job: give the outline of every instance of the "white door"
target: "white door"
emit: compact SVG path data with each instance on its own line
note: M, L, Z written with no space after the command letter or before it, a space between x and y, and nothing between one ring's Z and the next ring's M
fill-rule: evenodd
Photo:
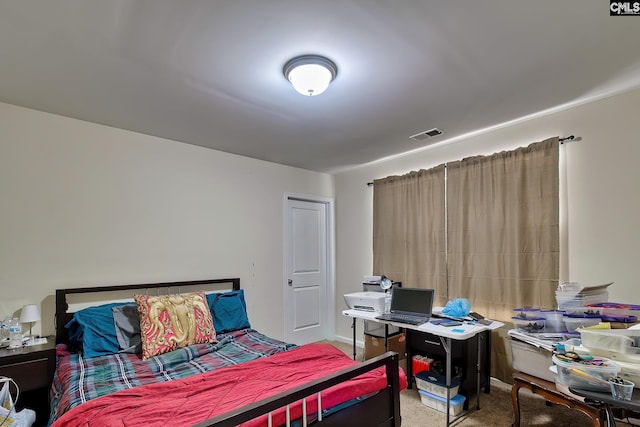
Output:
M285 282L285 341L301 345L326 339L329 335L328 297L333 292L328 292L328 248L327 203L302 200L287 197L286 205L285 238L286 271Z

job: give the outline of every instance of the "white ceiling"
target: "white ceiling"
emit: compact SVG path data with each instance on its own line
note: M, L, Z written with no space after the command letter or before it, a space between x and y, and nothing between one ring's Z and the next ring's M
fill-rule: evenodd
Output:
M54 0L6 0L0 4L0 101L269 161L324 172L331 172L411 150L568 103L577 103L640 86L640 16L611 17L606 0L378 0ZM282 67L291 57L312 53L326 55L338 65L338 75L325 93L314 98L297 94L282 75ZM436 127L445 134L420 142L412 141L409 136Z

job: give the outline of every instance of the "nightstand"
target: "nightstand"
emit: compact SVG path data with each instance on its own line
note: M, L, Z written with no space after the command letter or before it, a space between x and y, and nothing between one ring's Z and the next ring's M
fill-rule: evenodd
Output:
M49 391L53 378L56 362L56 354L54 340L49 340L47 344L28 346L13 350L5 349L0 350L0 376L10 377L17 383L20 389L20 395L16 408L21 409L26 407L35 410L37 415L35 426L44 426L48 423L49 411Z

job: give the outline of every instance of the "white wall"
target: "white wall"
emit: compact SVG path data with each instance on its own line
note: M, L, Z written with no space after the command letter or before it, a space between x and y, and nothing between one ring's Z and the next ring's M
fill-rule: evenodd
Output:
M458 160L471 155L489 154L522 146L554 136L574 135L583 139L563 145L561 149L562 161L561 170L566 172L566 199L560 202L566 209L563 222L561 279L590 284L616 282L609 289L610 301L640 303L640 294L636 291L639 274L640 248L640 168L638 164L640 157L640 121L637 114L640 109L640 89L540 117L441 146L364 166L335 176L336 194L337 254L336 278L337 286L336 332L339 337L351 339L350 321L339 314L346 307L341 297L345 293L361 290L362 275L372 273L372 188L365 185L374 179L434 166L449 161Z
M53 296L56 288L84 286L239 277L247 295L250 322L261 331L277 338L283 338L283 197L286 192L333 198L333 176L284 166L0 103L0 316L16 313L25 303L43 304L42 333L53 333ZM37 324L33 332L41 332Z
M247 293L250 320L264 333L283 338L282 292L283 276L282 239L283 194L287 192L334 198L333 177L35 111L0 103L0 316L17 311L25 303L43 303L43 333L53 333L53 295L56 288L67 287L239 276ZM441 146L335 175L336 221L336 334L349 340L351 336L350 321L341 316L343 293L359 290L362 276L372 271L372 188L366 186L372 179L432 166L476 154L488 154L556 136L576 135L583 140L565 145L567 189L563 278L588 283L616 282L610 289L610 300L640 303L635 290L638 273L636 266L640 248L640 229L636 219L640 210L640 169L634 163L640 156L639 125L640 89Z

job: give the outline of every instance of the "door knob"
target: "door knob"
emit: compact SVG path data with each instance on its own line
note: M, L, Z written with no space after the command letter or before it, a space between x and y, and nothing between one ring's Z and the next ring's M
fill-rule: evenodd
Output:
M291 286L292 286L293 282L293 281L292 279L288 279L288 285Z

